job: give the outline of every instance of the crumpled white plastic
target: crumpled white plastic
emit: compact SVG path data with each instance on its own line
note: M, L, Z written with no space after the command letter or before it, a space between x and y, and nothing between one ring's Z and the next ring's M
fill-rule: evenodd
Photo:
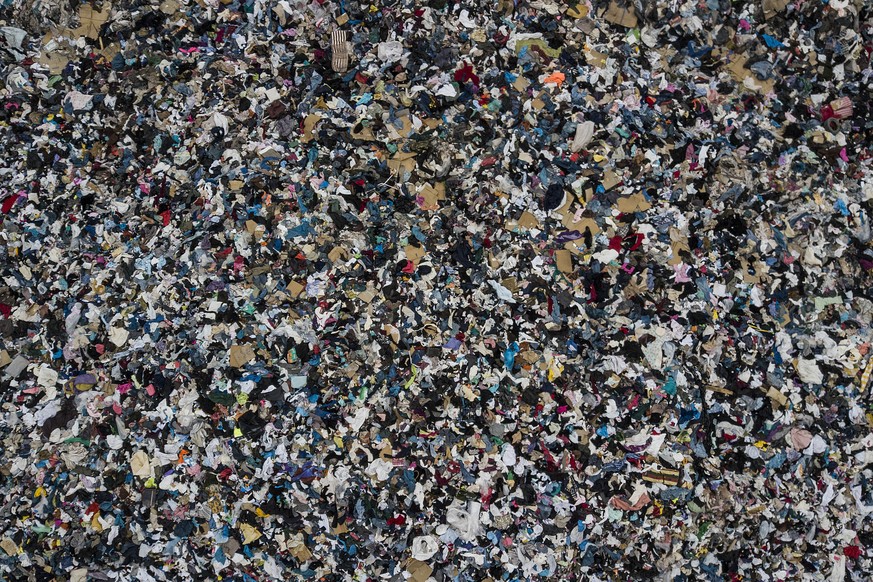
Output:
M434 536L428 535L423 536L419 536L413 539L411 547L411 557L420 561L426 561L433 557L439 550L439 545L437 540Z

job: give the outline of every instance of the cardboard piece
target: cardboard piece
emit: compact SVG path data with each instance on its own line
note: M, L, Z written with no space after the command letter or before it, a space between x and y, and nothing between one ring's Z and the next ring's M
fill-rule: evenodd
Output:
M644 194L640 192L631 196L619 198L617 201L617 207L620 212L624 213L643 212L650 209L652 206L650 202L646 199Z
M71 37L77 38L82 36L93 39L97 39L102 26L109 18L111 7L111 3L105 3L101 11L96 11L90 3L82 3L79 8L79 18L80 26L76 29L71 29Z
M518 76L513 83L513 86L517 91L522 92L526 91L527 87L530 85L530 81L522 76Z
M613 0L609 5L603 15L604 19L611 23L628 28L637 28L638 24L638 20L632 2L623 6L618 2Z
M445 189L445 182L438 182L433 185L429 184L425 184L422 188L417 197L417 201L420 208L424 210L438 210L440 201L446 200Z
M517 223L518 227L526 229L540 228L540 224L537 218L531 213L525 210L520 217Z
M788 398L781 392L774 387L770 387L766 394L770 398L773 403L784 407L788 402Z
M575 19L579 19L584 18L588 16L589 11L588 7L580 3L567 9L566 14L570 17Z
M244 344L245 345L234 345L230 347L229 364L230 366L236 368L240 368L255 358L255 353L252 347Z
M407 245L404 249L407 259L411 261L417 267L421 259L425 256L425 252L424 248L416 246L411 245Z
M559 270L564 273L569 273L573 271L572 254L567 250L557 250L555 253L555 258L556 264Z
M762 5L765 20L769 20L785 9L789 3L789 0L763 0Z
M289 551L298 561L303 562L307 562L312 558L312 554L306 545L301 543L293 546L289 546Z
M430 577L434 569L426 563L412 558L407 561L406 568L407 571L410 575L410 580L413 582L426 582Z
M621 178L612 170L606 170L603 175L601 182L605 190L609 191L621 182Z
M331 263L337 263L340 259L348 258L349 254L345 248L339 246L334 248L328 253L328 257Z
M401 122L401 127L398 128L396 125L392 123L387 125L387 129L388 137L392 140L396 140L408 138L414 131L414 127L411 119L407 111L397 113L397 120Z
M501 281L501 284L514 294L518 291L518 283L516 277L509 277Z
M319 114L308 114L304 120L303 125L303 135L300 140L301 142L306 143L311 141L315 138L313 131L316 125L322 118Z
M4 537L0 542L0 548L9 556L15 556L19 553L19 549L17 544L9 537Z
M300 283L296 281L291 281L287 286L286 292L292 297L296 298L300 296L305 290L305 285Z
M406 152L398 151L387 163L389 168L393 173L402 175L410 173L415 169L417 163L415 159L416 153L412 152Z
M745 65L748 59L736 54L727 67L727 69L731 75L736 81L741 82L749 89L765 94L773 92L775 84L773 79L769 79L762 81L757 79L751 71Z
M350 131L351 136L355 139L366 141L372 141L376 139L375 135L368 125L360 124L360 127L356 124Z

